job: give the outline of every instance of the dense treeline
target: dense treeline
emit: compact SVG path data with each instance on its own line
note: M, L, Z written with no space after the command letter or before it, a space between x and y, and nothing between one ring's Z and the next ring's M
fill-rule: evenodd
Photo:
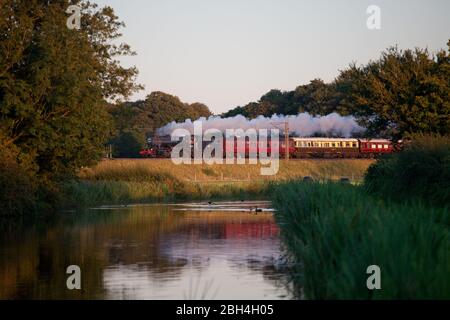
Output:
M110 143L113 147L113 155L116 157L135 157L139 155L139 151L145 147L147 137L153 135L157 129L172 121L183 121L187 119L195 120L201 117L208 117L212 114L208 107L201 103L196 103L190 104L181 102L179 98L162 92L153 92L143 100L118 104L110 106L109 110L114 120L114 126L115 130Z
M309 84L299 86L293 91L282 91L275 88L262 96L258 102L252 102L242 107L238 107L223 114L224 117L231 117L239 114L251 118L255 118L261 115L268 117L274 114L293 115L304 112L307 112L313 115L326 115L338 111L337 95L334 84L328 84L320 79L314 79ZM345 110L338 110L342 113L345 113Z
M404 50L393 47L382 53L379 59L362 66L353 64L341 72L333 83L325 83L319 79L315 79L308 84L297 87L294 91L288 91L272 90L266 94L257 102L253 102L243 107L238 107L224 114L226 117L240 114L253 119L259 115L270 116L275 113L289 115L305 112L315 115L324 115L334 112L344 115L354 115L362 126L368 129L367 134L371 136L381 136L396 139L415 133L433 133L446 134L450 133L450 53L443 50L432 56L426 49ZM450 40L448 44L450 51Z

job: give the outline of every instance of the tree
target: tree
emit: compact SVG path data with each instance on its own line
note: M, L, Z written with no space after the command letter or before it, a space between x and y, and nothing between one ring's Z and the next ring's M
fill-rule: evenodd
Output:
M95 5L85 1L39 0L3 0L0 4L0 130L6 138L4 143L14 145L20 150L18 158L25 156L35 162L37 173L42 177L52 180L65 175L74 173L77 168L87 165L100 158L103 151L104 144L110 135L111 127L110 117L106 109L108 99L125 98L141 87L134 83L137 72L136 68L122 68L116 57L134 54L126 44L115 45L110 42L121 37L120 30L123 25L110 7L100 9ZM82 8L82 21L81 30L69 30L66 25L68 16L65 12L70 3L78 5Z
M154 135L157 129L173 121L183 121L187 119L196 120L202 117L210 117L212 114L208 107L201 103L192 103L194 104L183 103L178 97L162 92L153 92L144 100L119 104L110 107L110 113L114 119L115 127L112 140L110 142L114 147L115 155L122 157L137 157L140 149L144 148L148 137Z
M227 112L222 115L224 117L232 117L239 114L249 118L255 118L261 115L268 117L272 116L273 114L296 115L299 113L307 112L313 115L325 115L336 112L345 114L345 109L339 109L336 90L334 83L325 83L320 79L316 79L305 85L299 86L293 91L283 91L276 89L271 90L260 98L259 102L252 102L243 107L238 107Z
M450 55L442 50L432 57L427 50L418 49L401 51L394 46L382 54L380 59L359 67L354 64L340 74L336 82L336 87L339 93L341 107L357 117L358 121L368 129L367 134L374 136L380 135L398 139L414 133L435 133L446 134L450 133Z
M192 104L187 104L187 108L189 109L188 113L190 114L190 118L195 120L200 118L203 117L208 117L212 115L211 111L209 109L206 105L202 103L197 102Z
M333 83L329 84L320 79L314 79L309 84L297 87L294 94L293 103L294 110L291 112L300 113L306 112L312 115L327 115L334 112L343 113L342 110L337 109L336 96L336 90Z

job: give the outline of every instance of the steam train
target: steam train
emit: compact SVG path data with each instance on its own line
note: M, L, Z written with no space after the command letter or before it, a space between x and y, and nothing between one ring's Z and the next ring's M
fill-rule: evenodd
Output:
M375 158L385 154L389 154L399 150L400 145L384 139L327 138L313 137L289 137L289 146L286 146L286 139L281 136L278 145L278 150L280 157L284 157L288 151L290 158L325 158ZM141 157L154 158L170 158L173 147L180 142L172 142L170 136L156 137L148 139L148 147L140 152ZM276 145L269 139L266 147L256 146L247 140L243 145L236 143L231 147L224 142L223 155L231 153L237 156L243 154L247 156L254 152L258 153L262 152L270 155ZM194 139L192 136L191 141L191 148L193 151ZM207 144L203 143L204 149L209 142Z

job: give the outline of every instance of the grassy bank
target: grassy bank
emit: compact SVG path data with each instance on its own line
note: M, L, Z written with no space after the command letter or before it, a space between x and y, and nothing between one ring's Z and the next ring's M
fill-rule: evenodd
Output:
M81 169L78 175L79 179L64 184L65 206L86 206L98 204L159 201L169 201L189 199L245 198L265 196L270 185L274 182L310 176L318 180L335 180L346 177L360 182L366 170L373 161L367 160L336 160L322 161L312 160L280 162L280 170L277 175L266 177L260 175L260 165L184 165L176 166L170 160L162 159L160 160L123 160L103 161L94 167Z
M362 188L347 185L292 182L275 187L274 198L275 206L282 212L276 217L282 229L282 234L296 266L293 276L299 294L304 293L309 299L433 299L450 298L450 285L448 277L450 271L449 210L427 207L417 203L408 205L385 202L366 194ZM381 269L381 290L369 291L366 285L367 275L366 270L369 265L378 265Z
M79 181L73 181L66 183L64 187L65 199L64 207L83 207L104 204L121 204L130 203L163 202L187 200L216 199L237 198L242 199L257 198L266 195L267 189L270 183L260 182L255 182L225 183L204 185L204 184L189 182L183 182L171 177L162 182L148 181L87 181L83 180Z
M370 167L362 185L355 186L332 183L312 183L292 182L276 185L272 193L275 206L280 210L277 218L282 230L282 235L296 266L293 278L299 293L314 299L450 299L450 293L450 228L450 137L432 136L420 136L414 138L412 143L406 144L402 152L382 158ZM378 265L381 269L381 290L369 291L366 285L367 276L366 271L369 265Z

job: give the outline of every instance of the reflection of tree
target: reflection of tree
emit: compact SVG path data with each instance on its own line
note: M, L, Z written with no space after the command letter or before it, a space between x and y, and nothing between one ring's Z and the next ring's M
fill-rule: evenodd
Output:
M96 299L105 297L104 270L116 266L129 266L137 272L145 273L155 281L163 283L181 276L185 268L194 268L200 270L209 264L207 257L211 255L211 247L216 243L225 244L224 252L238 252L254 251L255 246L263 251L256 252L260 257L269 255L278 246L277 229L270 215L262 214L257 216L249 214L235 213L199 213L169 212L169 207L159 206L151 206L99 211L66 216L48 226L37 226L13 235L6 236L0 247L0 299L22 298L75 299ZM82 272L82 291L70 291L66 289L66 267L73 264L80 265ZM277 279L276 270L270 262L256 260L256 264L247 263L247 267L263 274L268 279ZM229 256L231 263L234 258Z

